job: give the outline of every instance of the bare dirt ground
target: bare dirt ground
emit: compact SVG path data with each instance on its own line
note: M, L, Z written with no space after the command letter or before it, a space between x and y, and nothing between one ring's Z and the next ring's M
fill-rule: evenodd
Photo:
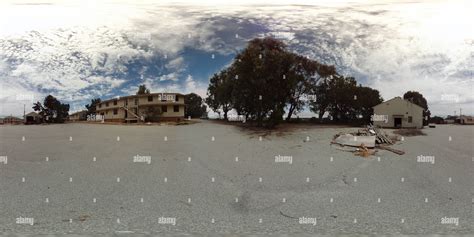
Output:
M15 233L153 233L157 232L186 233L292 233L427 234L473 234L474 153L473 148L474 126L448 125L422 129L428 135L408 137L393 147L407 152L401 156L382 150L368 159L335 149L329 145L335 133L354 130L358 128L299 126L280 130L276 132L254 131L235 126L207 121L202 121L191 125L135 126L88 124L35 125L29 126L0 126L0 232ZM21 218L34 218L33 225L22 223ZM150 163L140 161L137 157L150 157Z

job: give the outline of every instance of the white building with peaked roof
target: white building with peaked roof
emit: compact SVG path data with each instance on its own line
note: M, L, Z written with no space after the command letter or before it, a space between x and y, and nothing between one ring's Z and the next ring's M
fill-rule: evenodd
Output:
M390 128L423 128L423 113L424 109L422 107L400 97L396 97L377 105L373 107L374 111L374 115L372 116L372 120L375 126L385 127Z

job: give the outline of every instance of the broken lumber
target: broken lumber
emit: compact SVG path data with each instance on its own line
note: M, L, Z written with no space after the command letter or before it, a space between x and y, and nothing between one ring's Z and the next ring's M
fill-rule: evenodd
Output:
M405 153L404 151L395 149L387 146L379 146L381 145L377 146L377 148L390 151L399 155L404 155Z

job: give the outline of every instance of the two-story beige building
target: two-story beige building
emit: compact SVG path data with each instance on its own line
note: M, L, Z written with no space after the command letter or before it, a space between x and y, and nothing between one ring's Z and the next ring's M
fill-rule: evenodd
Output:
M377 105L373 107L374 113L372 117L373 124L377 126L383 127L396 128L423 128L423 108L411 102L400 97L396 97Z
M159 118L160 121L179 121L184 119L185 110L184 95L177 93L152 93L150 94L134 95L115 98L103 101L95 107L98 115L104 116L104 121L121 122L140 122L144 121L146 114L150 106L161 111Z

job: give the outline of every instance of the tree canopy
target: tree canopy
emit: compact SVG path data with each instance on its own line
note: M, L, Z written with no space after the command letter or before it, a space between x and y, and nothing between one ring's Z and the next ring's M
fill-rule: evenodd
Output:
M240 115L244 115L247 121L256 121L259 126L263 125L274 126L280 122L286 111L286 120L290 120L292 116L304 109L306 105L310 105L310 110L319 114L320 119L327 111L335 120L345 121L356 118L369 119L372 111L372 107L382 101L378 91L368 87L358 86L356 80L351 77L345 77L338 74L334 66L321 63L317 61L289 51L284 43L278 40L269 37L250 40L247 47L237 54L231 65L211 77L206 100L211 109L219 113L224 112L224 119L227 119L227 112L233 109Z
M86 104L85 106L87 110L87 115L95 114L96 112L96 106L101 103L101 99L99 98L95 98L97 99L92 99L90 104Z
M302 109L306 102L300 98L310 92L312 87L321 77L336 72L333 68L288 51L285 44L273 38L252 39L245 49L236 56L232 65L211 77L206 100L207 104L215 111L224 113L224 119L227 119L227 112L233 109L248 119L255 120L260 126L265 122L271 126L277 124L283 117L286 108L288 107L287 121L294 114Z
M184 99L186 106L185 113L185 117L199 118L205 116L207 116L207 106L202 102L204 102L202 98L198 95L194 93L186 94Z
M39 101L35 103L34 102L33 110L39 112L43 120L43 122L45 121L48 123L63 123L66 119L68 115L69 109L70 108L69 104L63 104L53 96L49 95L45 97L43 104L42 105Z
M137 93L136 93L137 95L150 94L150 90L148 89L147 89L146 85L142 84L144 85L139 85L139 87Z
M316 95L317 100L310 103L310 110L318 114L320 121L324 113L328 112L332 119L336 121L346 122L351 121L361 120L366 123L370 122L370 117L373 113L372 107L384 101L383 100L378 91L369 87L357 86L356 80L352 77L347 77L336 75L323 81L314 87L314 92Z
M220 115L220 108L224 115L224 119L227 119L227 115L228 111L232 108L232 100L233 82L234 78L232 78L233 75L230 68L222 70L219 74L214 74L210 79L210 82L207 94L208 96L205 101L208 106L215 111L219 111Z

